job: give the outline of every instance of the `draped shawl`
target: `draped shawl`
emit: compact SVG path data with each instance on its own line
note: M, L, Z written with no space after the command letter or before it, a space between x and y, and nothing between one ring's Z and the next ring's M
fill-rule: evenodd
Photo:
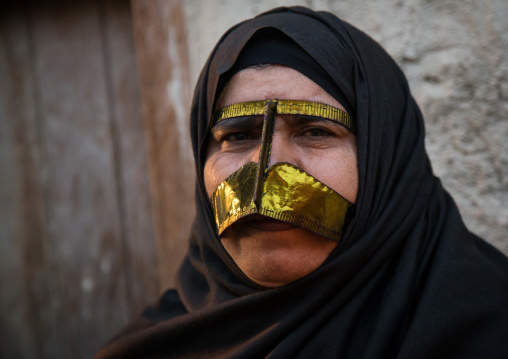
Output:
M177 275L177 288L166 291L157 303L149 307L98 354L97 358L468 358L508 358L508 261L504 255L466 229L454 202L433 174L424 146L424 126L421 113L410 92L406 79L397 65L379 45L365 34L329 13L312 11L303 7L278 8L235 26L222 37L205 64L195 91L191 112L191 133L197 173L196 197L197 213L191 232L188 253ZM255 285L237 267L220 244L203 181L203 169L208 124L213 109L219 77L231 68L244 45L258 31L265 28L277 29L301 46L326 72L352 106L357 123L359 187L354 216L341 241L322 266L304 278L283 287L268 290Z

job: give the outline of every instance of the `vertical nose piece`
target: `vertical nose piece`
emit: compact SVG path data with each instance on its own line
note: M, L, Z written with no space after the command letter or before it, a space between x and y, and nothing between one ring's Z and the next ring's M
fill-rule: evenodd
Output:
M265 110L263 126L258 165L258 170L256 182L256 188L254 196L254 202L257 208L259 209L261 205L261 199L263 192L263 185L266 178L270 156L273 134L274 131L275 115L277 107L277 100L268 100L265 107Z

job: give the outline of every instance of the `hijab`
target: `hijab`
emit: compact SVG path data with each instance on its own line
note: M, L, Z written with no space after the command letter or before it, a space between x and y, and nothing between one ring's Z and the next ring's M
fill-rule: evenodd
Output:
M424 128L422 115L410 92L406 79L397 65L379 45L365 34L329 13L312 11L301 7L275 9L239 24L226 32L212 52L200 76L194 95L191 112L191 134L197 174L196 197L197 212L190 236L188 253L177 274L177 287L165 292L155 304L149 307L98 354L97 358L388 358L489 358L508 357L508 261L504 255L466 229L454 202L434 175L424 147ZM203 180L203 171L209 122L218 92L232 74L244 67L242 49L275 33L303 58L299 63L316 63L315 70L299 70L318 83L349 109L357 122L359 187L354 214L339 244L319 268L304 278L282 287L268 290L255 285L237 267L220 243ZM277 62L276 54L272 61L269 54L261 62Z

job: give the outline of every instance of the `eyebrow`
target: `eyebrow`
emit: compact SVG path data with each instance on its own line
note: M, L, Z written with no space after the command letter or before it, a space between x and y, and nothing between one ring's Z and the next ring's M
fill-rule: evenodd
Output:
M236 117L225 119L215 124L211 129L211 134L215 134L224 131L243 131L247 129L252 129L253 127L257 127L261 128L263 124L263 116L246 116Z
M256 129L261 131L264 119L262 115L256 115L252 116L243 116L227 118L215 124L210 130L210 134L213 136L217 135L223 132L241 132ZM300 127L308 124L317 123L322 123L322 124L338 126L347 129L344 125L335 121L325 118L307 115L297 114L277 114L276 117L283 121L288 125L292 127Z
M325 118L307 115L297 114L291 114L287 115L276 115L282 117L283 121L292 126L299 126L304 125L310 123L315 123L332 124L345 127L343 125L335 121Z

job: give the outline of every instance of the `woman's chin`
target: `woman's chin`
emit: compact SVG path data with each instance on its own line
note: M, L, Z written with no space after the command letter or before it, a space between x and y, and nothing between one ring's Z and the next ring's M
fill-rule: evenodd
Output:
M224 232L221 238L224 247L231 257L246 276L256 283L269 288L278 287L291 283L306 276L318 268L324 262L338 243L324 237L294 226L278 221L270 219L260 219L256 221L245 221L234 224Z

